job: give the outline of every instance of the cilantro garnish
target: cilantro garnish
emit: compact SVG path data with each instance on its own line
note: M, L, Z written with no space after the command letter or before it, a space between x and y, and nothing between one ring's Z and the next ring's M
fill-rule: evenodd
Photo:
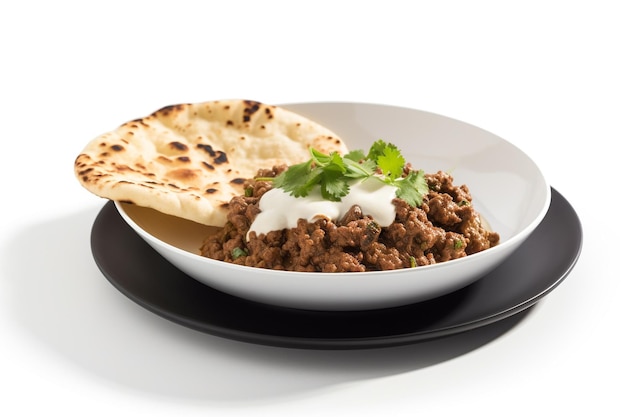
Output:
M247 256L248 254L248 253L247 249L243 249L239 247L235 247L231 252L233 259L236 259L242 256Z
M308 161L291 166L275 178L257 178L264 180L272 180L274 188L281 188L294 197L306 197L316 186L320 187L322 197L331 201L339 201L349 193L351 181L362 180L372 177L376 178L389 185L397 187L396 196L404 200L413 207L421 205L423 196L428 192L428 187L422 170L416 171L410 171L405 177L404 172L406 162L399 149L393 144L378 139L371 147L367 155L361 150L354 150L342 156L335 152L325 154L310 147L311 157Z

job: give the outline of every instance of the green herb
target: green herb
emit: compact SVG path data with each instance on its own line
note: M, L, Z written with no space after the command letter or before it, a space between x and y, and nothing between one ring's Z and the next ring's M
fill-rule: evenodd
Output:
M456 250L463 248L464 243L463 240L459 239L456 239L454 242L454 249L458 249Z
M381 228L379 224L373 221L370 221L366 226L366 230L371 233L379 233L381 230Z
M233 259L236 259L243 256L247 256L248 254L247 250L239 247L235 247L231 252Z
M371 177L376 178L389 185L397 187L396 196L404 200L413 207L421 205L423 196L428 193L428 188L423 171L410 171L405 177L404 172L406 162L399 149L393 144L378 139L371 147L367 155L361 150L354 150L342 156L335 152L325 154L310 147L311 157L308 161L291 166L285 171L275 178L257 178L257 180L272 180L274 188L281 188L294 197L306 197L315 187L319 186L323 198L332 201L339 201L350 192L350 182L356 180L364 180Z
M402 180L396 180L392 183L400 189L395 193L398 197L404 200L413 207L418 207L421 205L424 195L428 193L428 186L425 179L423 170L412 171Z

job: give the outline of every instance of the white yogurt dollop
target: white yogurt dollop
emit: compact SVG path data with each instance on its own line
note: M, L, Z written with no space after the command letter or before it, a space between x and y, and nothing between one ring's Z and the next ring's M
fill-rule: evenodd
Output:
M359 205L364 215L370 215L382 227L388 226L395 220L395 206L392 204L397 188L371 177L363 181L350 184L350 193L337 202L326 200L322 197L318 188L305 197L293 197L281 189L275 188L268 191L261 198L259 204L260 212L253 222L248 233L254 231L258 235L268 232L296 227L298 219L306 219L309 223L321 218L327 218L333 221L340 219L353 205Z

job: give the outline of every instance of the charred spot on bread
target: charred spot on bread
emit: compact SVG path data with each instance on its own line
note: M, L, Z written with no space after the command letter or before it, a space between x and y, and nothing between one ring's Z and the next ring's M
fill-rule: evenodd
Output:
M216 164L220 164L227 163L228 161L228 159L226 153L222 151L218 151L218 156L213 159L213 162Z
M184 151L188 151L188 146L178 141L174 141L169 143L170 148L174 149L172 150Z
M171 105L165 106L158 110L151 115L156 116L162 115L163 116L168 116L172 113L178 112L182 112L188 105L189 104L177 104L175 105Z
M197 148L202 150L209 154L212 158L213 157L217 154L216 153L213 149L213 147L209 144L202 144L200 143L196 145Z

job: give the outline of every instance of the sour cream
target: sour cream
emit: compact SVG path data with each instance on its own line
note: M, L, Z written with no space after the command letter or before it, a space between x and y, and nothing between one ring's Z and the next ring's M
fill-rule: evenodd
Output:
M296 227L298 219L306 219L309 223L321 218L327 218L333 221L340 219L354 205L359 205L364 215L370 215L382 227L388 226L395 220L395 207L392 202L395 197L397 188L386 184L374 178L369 178L364 181L351 184L349 194L337 202L323 199L319 190L315 190L305 197L293 197L281 189L271 189L262 196L259 202L259 207L261 211L256 217L251 226L248 233L254 231L258 235L268 232Z

